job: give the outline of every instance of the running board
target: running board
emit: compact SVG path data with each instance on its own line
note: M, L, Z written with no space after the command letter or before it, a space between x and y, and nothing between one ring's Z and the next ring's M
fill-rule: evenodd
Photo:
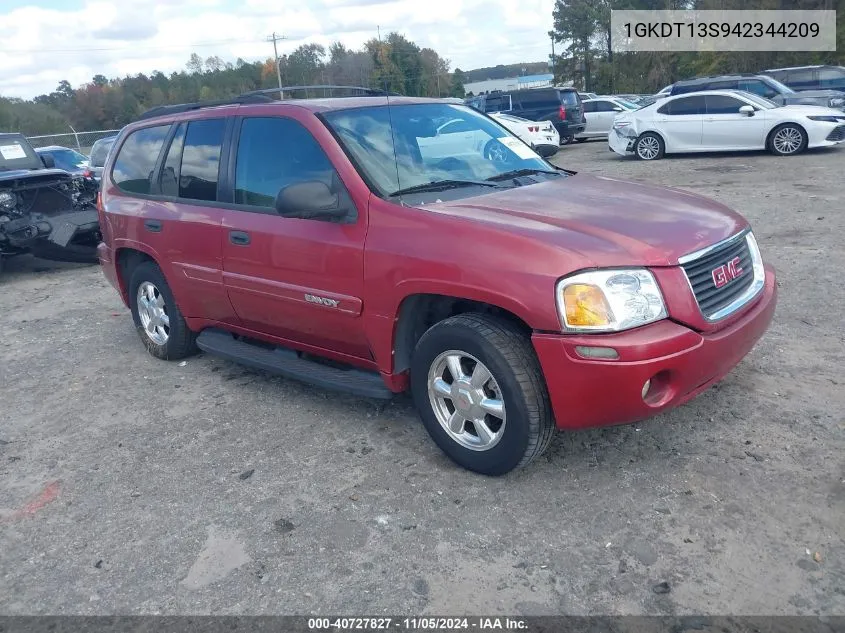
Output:
M352 368L340 368L305 359L292 350L280 347L267 348L234 338L232 334L223 330L211 328L202 331L196 341L198 347L207 353L251 367L314 385L322 388L345 392L364 397L382 399L390 399L394 395L386 386L378 373Z

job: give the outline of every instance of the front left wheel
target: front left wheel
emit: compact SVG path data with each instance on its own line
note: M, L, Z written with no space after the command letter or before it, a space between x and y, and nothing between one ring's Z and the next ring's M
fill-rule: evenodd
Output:
M509 322L482 314L469 313L451 317L434 325L422 336L415 349L411 369L411 389L417 409L430 436L449 457L465 468L482 474L497 476L526 465L543 453L550 443L555 428L544 378L528 336Z
M797 154L806 149L808 142L808 138L805 130L800 126L796 124L784 124L775 128L772 132L770 136L768 145L771 152L776 155L785 156Z

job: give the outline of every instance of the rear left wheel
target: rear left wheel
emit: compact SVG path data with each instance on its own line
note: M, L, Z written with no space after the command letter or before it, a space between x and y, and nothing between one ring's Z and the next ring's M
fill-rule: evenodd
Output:
M148 261L141 263L133 270L129 286L130 307L134 323L142 341L151 355L164 360L177 360L191 355L196 352L195 335L189 328L176 303L175 299L163 274L156 264Z
M449 318L433 326L420 339L414 353L411 370L411 387L416 406L428 432L441 449L458 464L470 470L487 475L502 475L518 467L527 465L548 447L555 429L544 379L531 343L525 334L506 321L479 314L464 314Z

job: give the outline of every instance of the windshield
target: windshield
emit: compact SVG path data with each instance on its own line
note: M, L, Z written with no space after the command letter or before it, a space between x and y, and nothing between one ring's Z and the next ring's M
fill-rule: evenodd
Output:
M781 94L787 93L791 94L796 92L784 84L775 79L771 77L767 77L767 82L774 85Z
M88 159L83 155L71 149L58 149L47 152L53 156L56 167L65 170L74 170L86 166Z
M0 134L0 171L23 170L31 170L43 168L43 164L38 156L34 151L28 141L21 134Z
M408 189L446 181L453 184L476 185L460 189L460 196L478 195L489 190L489 181L516 171L533 170L541 172L554 172L555 168L541 158L530 148L493 120L466 106L439 103L358 108L329 112L324 115L326 121L370 185L383 197L390 197Z
M617 99L616 101L619 105L628 110L638 110L641 106L629 101L622 99Z
M771 109L775 108L780 107L779 105L770 100L755 94L747 92L743 92L742 95L745 99L752 102L757 105L763 109Z

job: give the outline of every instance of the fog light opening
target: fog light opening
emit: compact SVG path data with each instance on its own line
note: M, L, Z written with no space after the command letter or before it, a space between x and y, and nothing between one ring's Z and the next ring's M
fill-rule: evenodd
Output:
M607 347L581 346L575 346L575 352L583 358L609 360L615 360L619 358L619 355L616 349Z
M654 375L644 383L641 392L643 401L650 407L659 407L664 405L671 400L674 394L671 384L671 371L663 370Z

